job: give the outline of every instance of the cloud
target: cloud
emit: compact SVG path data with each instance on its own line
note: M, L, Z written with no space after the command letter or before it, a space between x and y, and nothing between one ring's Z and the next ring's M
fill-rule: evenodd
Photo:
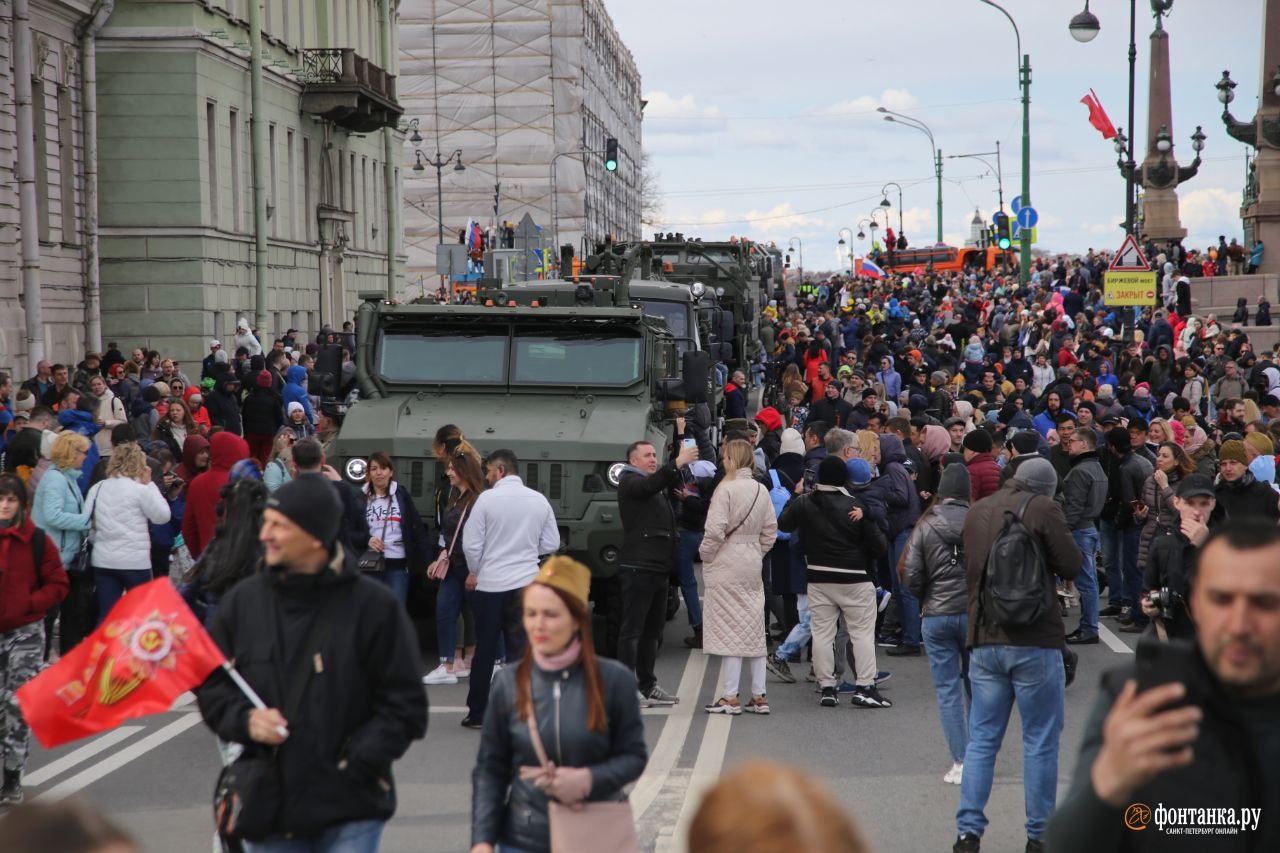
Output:
M881 105L892 111L903 111L910 110L918 106L919 100L907 90L887 88L878 96L865 95L851 100L844 100L823 108L808 111L808 114L827 117L852 117L864 114L873 114Z
M815 229L825 224L821 217L796 211L791 203L785 202L764 210L754 208L746 211L731 211L725 208L715 208L694 213L686 211L672 213L668 219L660 223L657 228L663 230L674 230L678 228L685 232L711 239L749 231L756 234L767 232L772 233L790 229L808 228Z
M645 96L647 103L643 114L645 124L655 123L659 132L699 134L724 131L727 124L719 107L712 105L700 105L693 93L677 97L661 91L654 91Z
M1179 210L1182 226L1193 232L1233 233L1239 230L1239 210L1240 198L1239 193L1216 187L1208 187L1194 190L1180 197Z

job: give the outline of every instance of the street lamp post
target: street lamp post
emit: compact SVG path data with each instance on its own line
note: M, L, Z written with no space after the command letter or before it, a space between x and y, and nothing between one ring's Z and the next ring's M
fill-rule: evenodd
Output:
M1117 164L1126 180L1125 215L1125 234L1131 234L1135 231L1136 211L1135 189L1136 167L1132 149L1123 133L1123 128L1118 128L1115 145L1119 157ZM1137 51L1136 46L1136 10L1137 0L1130 0L1130 19L1128 57L1129 70L1128 87L1128 125L1131 134L1134 130L1135 84ZM1085 9L1073 17L1069 25L1069 32L1078 42L1085 43L1092 41L1100 30L1100 21L1089 9L1089 0L1085 0Z
M933 154L937 197L936 201L937 211L937 244L943 244L943 209L942 186L942 158L941 151L937 148L934 136L926 124L922 121L890 110L882 106L876 110L884 114L884 120L899 123L919 130L928 136Z
M804 285L803 265L803 246L801 238L797 237L789 238L788 246L789 251L793 243L796 244L799 262L798 266L800 279L798 288Z
M897 183L892 181L885 184L882 188L882 194L883 198L880 204L881 207L886 209L892 206L888 198L887 191L890 186L897 188L899 201L898 207L899 219L899 234L900 238L904 234L903 217L902 187Z
M1030 189L1030 149L1029 116L1031 77L1030 55L1022 52L1020 32L1012 16L1000 5L992 0L978 0L1000 11L1009 21L1014 28L1017 46L1017 54L1021 59L1019 70L1019 81L1022 92L1022 144L1021 169L1022 173L1020 202L1022 207L1030 207L1032 203ZM1019 274L1020 284L1024 286L1029 282L1031 261L1031 228L1020 228L1020 267Z
M996 163L994 170L997 177L999 210L1003 212L1003 194L1002 167L1000 153L1000 143L998 139L995 143L996 149L994 152L981 152L957 155L948 155L947 159L968 158L977 159L989 168L992 168L990 164L984 157L995 155Z
M839 240L837 246L842 247L848 246L848 258L849 262L850 276L853 276L855 270L853 244L853 233L852 229L845 227L838 231ZM847 243L843 236L844 232L848 232L849 236Z
M424 157L421 150L415 150L415 163L412 171L422 173L427 165L436 168L437 178L437 199L438 245L443 245L442 175L444 167L456 161L453 172L462 172L466 170L462 160L462 154L461 149L457 149L447 157L443 157L438 150L433 159ZM415 131L413 143L416 149L421 143L421 138Z

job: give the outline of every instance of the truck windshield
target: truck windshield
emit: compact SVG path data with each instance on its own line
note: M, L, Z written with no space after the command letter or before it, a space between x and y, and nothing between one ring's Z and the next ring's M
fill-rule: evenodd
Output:
M379 375L388 382L489 384L505 383L509 338L506 328L492 329L456 329L403 332L387 331L382 336L379 351Z
M631 384L640 379L643 361L642 340L636 336L606 332L566 332L527 331L515 333L511 377L512 384L545 384L622 386Z
M691 337L688 325L689 304L676 302L647 299L642 301L643 311L647 315L664 320L675 338L682 338Z

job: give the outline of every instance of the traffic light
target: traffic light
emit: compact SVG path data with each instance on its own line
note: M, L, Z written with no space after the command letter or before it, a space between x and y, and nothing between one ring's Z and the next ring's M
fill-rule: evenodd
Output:
M1010 224L1008 215L1001 211L995 214L993 218L996 229L996 240L998 248L1005 250L1011 248L1012 244L1010 229Z
M618 166L618 142L616 138L611 137L606 139L605 157L604 164L606 171L612 172L617 170Z

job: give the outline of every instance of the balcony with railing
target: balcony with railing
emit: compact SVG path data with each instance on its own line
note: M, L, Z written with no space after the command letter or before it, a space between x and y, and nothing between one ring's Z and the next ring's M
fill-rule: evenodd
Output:
M332 121L350 130L361 133L396 125L403 111L396 98L396 78L349 48L306 49L302 52L304 88L301 105L303 111Z

